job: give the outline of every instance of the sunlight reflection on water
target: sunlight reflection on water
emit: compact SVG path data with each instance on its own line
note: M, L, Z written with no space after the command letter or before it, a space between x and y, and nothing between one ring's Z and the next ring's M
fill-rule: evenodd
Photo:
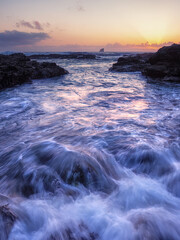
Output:
M139 73L113 73L108 71L113 59L106 60L71 60L65 61L56 59L57 63L68 70L70 74L60 78L37 80L30 84L26 84L0 92L0 199L6 199L5 195L9 197L8 207L12 207L18 217L9 236L9 240L72 240L110 240L130 240L145 239L180 240L180 234L179 228L180 222L180 198L179 184L180 130L180 85L167 83L150 83ZM3 230L2 220L0 217L0 230Z

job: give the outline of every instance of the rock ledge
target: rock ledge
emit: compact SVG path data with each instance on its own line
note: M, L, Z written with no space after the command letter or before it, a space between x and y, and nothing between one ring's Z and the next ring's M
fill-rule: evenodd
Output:
M144 75L153 79L157 80L177 82L180 82L180 44L174 44L172 45L167 47L163 47L160 49L155 53L150 53L127 55L119 58L117 63L113 64L112 68L109 69L111 70L121 72L134 72L139 71Z
M40 63L35 61L31 61L28 57L21 53L15 53L17 54L7 55L0 55L0 89L2 89L24 83L32 79L35 79L50 78L63 75L69 73L66 70L56 65L56 63L52 63L46 62Z

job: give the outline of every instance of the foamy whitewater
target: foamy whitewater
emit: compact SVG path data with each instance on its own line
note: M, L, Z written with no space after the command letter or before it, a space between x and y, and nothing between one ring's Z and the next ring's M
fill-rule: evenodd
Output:
M5 201L17 217L9 234L9 240L180 240L180 234L180 84L156 82L149 81L139 73L116 73L107 71L120 55L110 55L104 53L98 56L98 60L53 60L59 65L68 70L70 74L59 78L39 80L34 80L32 84L26 84L9 89L0 92L0 198L1 206ZM0 219L0 240L6 239L1 217Z

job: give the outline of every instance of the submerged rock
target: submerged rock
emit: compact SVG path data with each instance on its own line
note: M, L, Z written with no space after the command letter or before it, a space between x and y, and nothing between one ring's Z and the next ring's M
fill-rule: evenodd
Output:
M11 200L7 197L3 195L0 194L0 239L4 240L8 239L9 234L13 226L15 221L17 220L17 216L13 209L11 207Z
M64 229L61 233L57 232L51 235L48 239L49 240L65 239L68 240L95 240L99 238L98 234L94 233L95 232L90 232L90 231L87 226L83 223L81 223L77 225L79 226L71 226L71 228L67 227L69 228ZM63 237L60 237L61 236Z
M165 153L159 152L154 150L148 146L144 145L141 145L135 148L129 149L127 150L129 151L124 151L124 153L119 154L118 153L116 157L118 162L125 167L130 169L137 174L144 174L148 175L152 177L160 177L171 173L175 170L173 165L168 156L167 153Z
M44 63L39 63L35 61L31 61L28 57L21 53L15 53L17 54L7 55L0 55L0 89L10 87L27 82L27 81L32 79L49 78L57 76L60 76L68 73L66 70L58 66L54 63L42 62Z
M50 192L54 192L59 187L63 188L60 179L68 185L77 187L81 185L85 187L86 189L94 191L101 191L107 193L111 192L115 189L116 185L112 178L118 179L117 169L112 166L110 170L109 164L105 162L106 155L92 156L86 153L78 151L74 151L54 142L47 141L34 146L30 149L24 157L24 166L28 163L30 158L32 164L32 159L34 159L34 164L38 166L36 166L36 170L32 168L32 171L27 170L27 175L24 169L23 178L23 183L26 183L25 187L23 187L23 194L28 196L34 193L42 192L44 190ZM37 182L41 183L40 184L38 189ZM40 167L43 163L44 167ZM116 164L114 161L114 165Z
M38 54L30 55L29 58L34 59L96 59L96 55L87 53L79 53L63 54L57 54L53 53L55 54Z
M136 210L129 214L128 218L133 224L137 232L137 239L142 239L153 240L151 239L165 240L169 239L178 240L180 235L180 231L179 226L180 222L178 218L175 222L174 220L175 216L173 212L172 213L161 208L157 208L152 208L146 209Z

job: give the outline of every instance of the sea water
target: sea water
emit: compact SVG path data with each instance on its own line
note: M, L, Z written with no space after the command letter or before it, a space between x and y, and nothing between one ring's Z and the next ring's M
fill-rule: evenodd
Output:
M0 91L0 191L1 199L8 198L8 205L17 217L11 229L9 236L10 240L127 240L180 240L180 234L180 84L154 81L147 79L138 72L134 73L122 73L110 72L109 69L121 54L105 54L97 55L97 60L60 60L52 60L69 71L69 75L51 79L35 80L31 83ZM6 239L1 228L1 239ZM2 218L0 224L2 228Z

